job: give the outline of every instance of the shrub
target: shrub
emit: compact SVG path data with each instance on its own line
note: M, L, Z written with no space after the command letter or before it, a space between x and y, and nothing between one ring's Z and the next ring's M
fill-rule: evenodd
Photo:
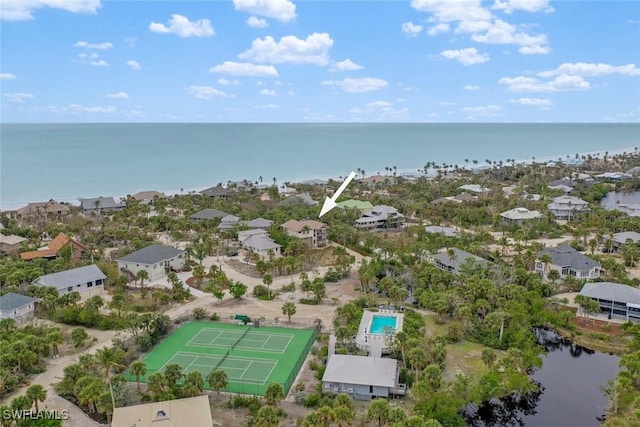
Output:
M315 375L316 379L321 380L324 374L326 367L324 366L322 366L318 368Z
M193 315L194 319L199 320L205 319L208 315L207 311L204 308L200 308L200 307L193 310Z
M446 337L447 341L451 343L455 343L461 340L464 335L462 327L459 322L454 322L449 325L447 330Z
M317 393L315 393L310 395L305 399L304 406L308 408L312 408L319 407L322 400L322 395Z
M256 297L260 298L261 296L265 296L268 294L268 290L266 286L262 285L258 284L260 285L256 285L253 290L253 295Z
M300 304L311 305L318 305L319 301L315 299L309 299L303 298L299 300Z
M218 321L220 318L218 314L217 313L213 313L212 315L211 313L210 320L213 321Z
M324 281L327 282L337 282L342 278L340 273L334 269L329 269L325 275L324 277Z
M295 283L291 283L287 285L283 285L280 290L283 292L293 292L296 290L296 286Z

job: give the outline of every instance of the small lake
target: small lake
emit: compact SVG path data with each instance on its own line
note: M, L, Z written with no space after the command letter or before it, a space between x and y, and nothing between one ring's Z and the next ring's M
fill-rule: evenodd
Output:
M601 387L609 380L614 379L619 370L618 357L593 351L575 344L552 331L540 329L536 331L539 342L549 351L543 358L543 367L532 375L533 380L540 384L540 391L526 396L492 400L483 404L472 414L467 414L466 418L468 426L477 427L503 426L549 427L554 426L568 426L597 427L601 425L602 418L608 405L608 401L601 391Z
M601 198L600 205L607 210L612 210L616 208L616 205L621 203L626 204L640 204L640 191L634 191L626 193L622 192L608 192L602 200Z

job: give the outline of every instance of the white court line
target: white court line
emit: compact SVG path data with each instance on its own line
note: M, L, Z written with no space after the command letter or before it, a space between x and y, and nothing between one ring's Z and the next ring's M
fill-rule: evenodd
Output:
M263 386L269 378L271 374L275 368L278 362L279 361L273 361L273 364L271 370L270 370L268 375L265 378L262 383Z
M252 360L246 368L245 367L243 374L237 379L242 379L243 377L246 373L248 369L252 366L253 362Z
M271 336L269 336L266 341L265 340L260 349L261 350L263 350L265 345L266 345L266 344L271 338Z
M187 346L188 345L192 344L194 340L196 340L203 332L207 332L209 331L201 330L187 342ZM220 334L220 332L218 331L213 330L213 332L217 332L216 339ZM202 343L203 345L206 343Z
M292 335L290 335L289 338L289 340L282 350L281 353L284 353L286 350L288 346L291 342L294 336Z
M245 357L241 356L229 355L227 359L228 360L238 359L253 360L271 362L273 362L273 359L264 359L253 357ZM188 352L184 352L180 351L180 352L176 353L176 355L181 354L190 355L194 355L204 357L215 357L219 355L210 355L199 353Z
M210 345L218 339L221 334L219 331L218 334L209 342L209 346Z

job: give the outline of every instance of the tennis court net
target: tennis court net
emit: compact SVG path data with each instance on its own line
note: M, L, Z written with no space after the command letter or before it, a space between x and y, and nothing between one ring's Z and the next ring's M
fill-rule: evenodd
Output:
M251 326L249 326L243 333L231 346L231 350L235 349L236 347L243 338L249 333Z
M227 349L227 350L222 357L216 364L213 368L212 371L212 372L219 368L229 355L230 353L230 349Z

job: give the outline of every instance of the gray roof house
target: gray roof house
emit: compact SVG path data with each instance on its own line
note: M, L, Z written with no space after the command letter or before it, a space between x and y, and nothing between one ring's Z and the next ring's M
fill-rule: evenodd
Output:
M10 318L16 320L16 323L21 323L33 317L36 299L31 297L10 292L1 296L0 297L0 318Z
M220 230L229 230L236 226L238 223L240 219L239 217L232 215L228 215L222 218L221 217L221 221L217 228Z
M216 185L218 186L208 188L204 190L200 191L200 194L206 196L216 199L226 199L229 195L230 193L231 192L220 185Z
M162 278L171 270L178 271L183 268L185 264L184 251L171 247L158 244L153 244L148 246L116 260L120 271L128 273L130 277L135 276L141 270L146 270L150 281L158 280Z
M457 188L459 189L472 192L478 194L486 194L490 192L490 189L477 184L467 184L459 187Z
M520 225L527 221L543 218L543 214L535 210L531 211L526 208L522 207L518 207L501 213L500 215L503 219L503 221L508 222L514 223Z
M445 237L458 237L458 232L455 228L451 227L434 225L430 226L426 226L425 229L426 232L432 234L440 234L444 236Z
M79 199L82 210L86 213L95 212L109 211L121 209L125 207L125 204L120 201L115 199L112 197L97 197L95 198L81 198Z
M314 206L318 204L318 202L313 200L308 192L298 194L287 198L280 202L280 206L290 206L301 205Z
M394 395L404 395L407 387L398 383L399 373L398 361L390 358L372 357L350 355L330 354L322 379L322 387L324 392L330 392L336 394L345 393L358 400L370 400L376 397L388 397Z
M449 271L455 274L459 274L464 270L463 266L468 265L484 268L491 268L492 263L482 258L463 250L456 248L452 248L452 255L446 252L442 252L432 255L433 262L440 270Z
M625 244L629 241L632 243L636 243L640 242L640 233L633 231L627 231L625 232L613 233L613 249L618 250Z
M591 211L590 210L588 202L574 196L569 196L565 195L553 199L553 202L548 205L549 212L559 220L569 220L573 216L579 213Z
M404 224L404 216L394 207L386 205L378 205L373 207L360 218L355 221L355 227L365 229L401 229Z
M191 221L210 220L216 218L223 218L229 215L228 213L215 209L204 209L197 212L190 216Z
M546 279L550 270L557 270L560 274L561 278L572 276L583 280L599 278L601 265L597 262L579 252L570 246L565 244L561 244L553 248L544 249L537 254L535 265L535 272ZM540 260L544 255L548 255L551 261L547 263Z
M10 254L17 251L21 246L21 245L24 242L29 240L20 236L14 235L10 235L6 236L0 233L0 251L5 253Z
M261 218L257 218L247 222L247 227L251 229L266 229L270 227L273 223L273 221L267 219Z
M586 283L579 293L599 302L601 311L617 317L624 317L627 321L632 320L640 321L640 289L623 284L608 282Z
M247 230L242 230L238 232L238 242L242 243L245 240L250 237L255 236L262 236L267 237L269 236L268 231L267 231L263 229L251 229Z
M255 234L244 239L241 243L242 248L245 252L245 255L250 256L254 254L264 259L268 257L272 254L276 257L281 254L281 245L273 241L270 237L262 235L255 235Z
M105 274L94 264L90 265L41 276L36 279L32 284L41 287L47 287L51 286L57 289L59 295L63 295L69 292L75 291L79 292L81 296L86 297L102 294L104 288L104 284L107 278Z

